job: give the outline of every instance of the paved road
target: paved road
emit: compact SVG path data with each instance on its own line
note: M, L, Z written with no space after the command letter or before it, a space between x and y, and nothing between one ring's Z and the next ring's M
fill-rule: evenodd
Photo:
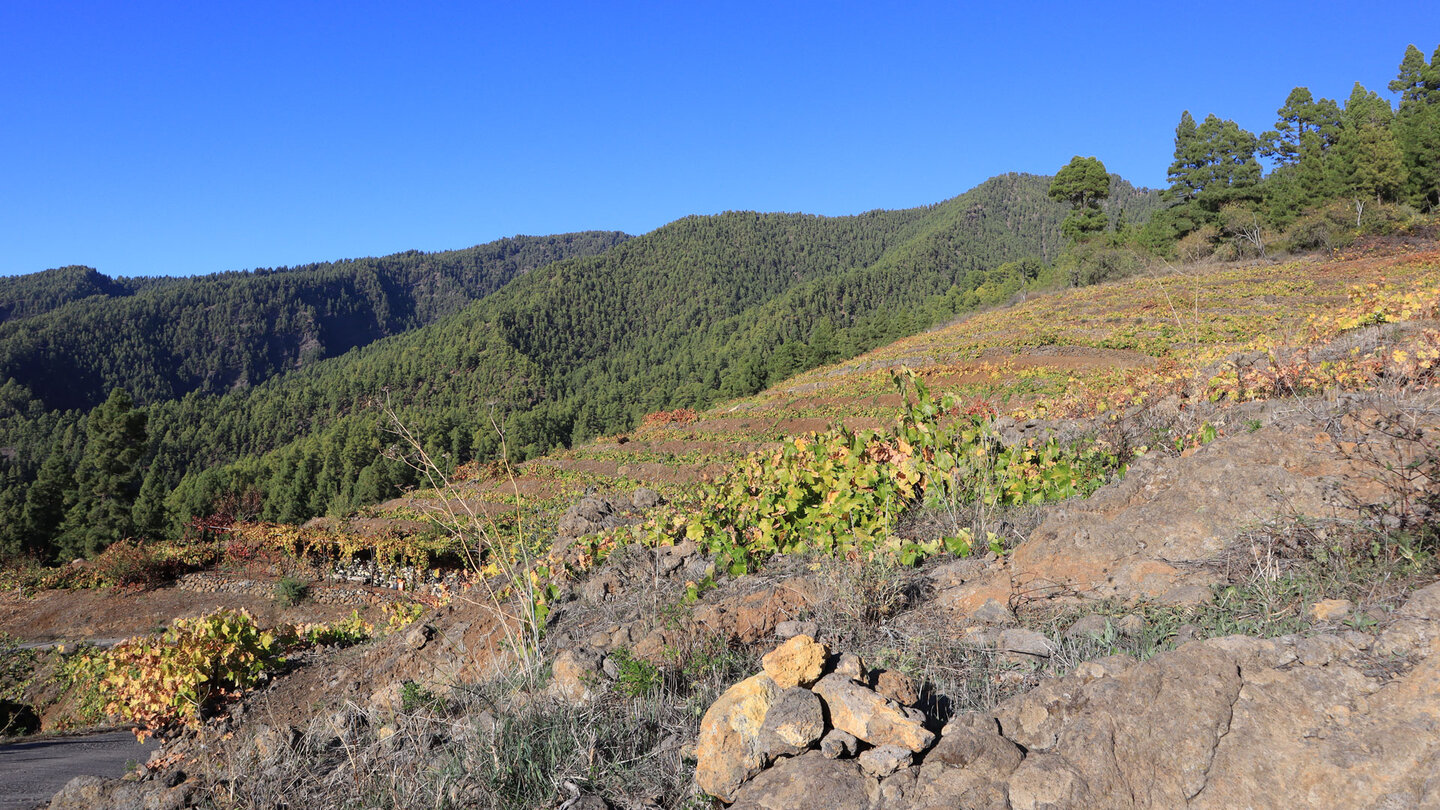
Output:
M144 744L137 743L132 733L123 731L72 737L53 737L0 745L0 810L28 810L44 804L71 779L80 775L116 777L124 774L126 762L145 762L158 743L152 740Z

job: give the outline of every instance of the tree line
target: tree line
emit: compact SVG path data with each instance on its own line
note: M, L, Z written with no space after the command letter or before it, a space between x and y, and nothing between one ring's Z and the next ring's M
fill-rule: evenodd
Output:
M1274 127L1257 135L1211 112L1198 122L1189 110L1183 112L1175 131L1173 160L1167 171L1166 205L1142 227L1107 222L1093 202L1105 198L1104 167L1098 159L1077 157L1058 174L1050 193L1073 206L1064 226L1074 244L1070 257L1077 266L1115 257L1096 247L1097 240L1155 255L1262 255L1278 241L1291 248L1333 247L1337 234L1352 216L1354 230L1403 218L1406 211L1432 212L1440 208L1440 46L1428 60L1414 44L1408 46L1388 90L1398 96L1398 105L1356 82L1343 104L1328 98L1316 98L1308 87L1294 87L1277 110Z

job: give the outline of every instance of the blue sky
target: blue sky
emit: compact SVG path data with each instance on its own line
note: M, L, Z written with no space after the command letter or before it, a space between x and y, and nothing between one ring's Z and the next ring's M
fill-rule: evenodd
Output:
M1216 113L1259 133L1294 85L1343 101L1355 80L1382 92L1411 41L1430 54L1440 38L1440 3L1237 3L1112 5L1069 3L446 3L174 3L7 0L0 9L0 275L82 263L111 275L184 275L418 250L459 248L510 235L612 228L640 234L686 214L749 209L841 214L938 202L1006 170L1051 173L1076 154L1093 155L1136 184L1162 186L1179 112Z

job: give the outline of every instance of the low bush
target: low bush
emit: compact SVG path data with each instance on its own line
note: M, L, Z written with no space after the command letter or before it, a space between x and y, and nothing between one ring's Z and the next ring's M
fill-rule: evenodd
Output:
M309 598L309 585L303 581L286 575L276 582L274 592L274 601L282 607L292 607L302 603Z
M110 651L100 689L109 700L107 711L139 724L138 736L177 726L196 726L216 703L261 683L282 660L276 635L261 630L249 612L222 610L194 619L177 619L161 637L125 641Z
M628 697L640 697L649 694L659 688L663 680L660 670L653 664L641 659L634 658L626 648L615 649L611 654L611 658L616 664L618 668L615 684L615 688L622 694Z
M367 641L376 636L376 631L374 625L364 620L357 610L352 610L350 616L336 622L322 623L307 623L296 625L284 633L282 640L288 645L328 645L349 646Z
M413 713L418 711L437 712L445 709L445 700L434 692L413 681L405 681L402 687L401 698L401 711L408 713Z
M1363 201L1338 200L1323 207L1307 212L1286 229L1279 241L1290 252L1321 250L1333 252L1349 246L1362 236L1391 234L1401 230L1414 219L1414 211L1407 206Z
M180 568L174 561L146 546L134 541L125 540L113 543L94 559L92 563L96 578L100 584L121 587L131 586L145 588L157 587L173 580Z

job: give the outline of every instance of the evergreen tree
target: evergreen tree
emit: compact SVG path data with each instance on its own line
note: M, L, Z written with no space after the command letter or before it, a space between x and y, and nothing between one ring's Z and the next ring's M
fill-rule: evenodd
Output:
M1345 106L1343 127L1336 149L1338 159L1335 165L1342 191L1357 201L1357 208L1366 200L1396 199L1406 180L1401 150L1391 129L1393 115L1389 103L1357 82Z
M1255 158L1259 143L1256 137L1231 120L1223 120L1211 114L1197 127L1195 140L1199 167L1195 172L1190 184L1199 190L1197 198L1208 210L1214 211L1224 204L1244 195L1261 180L1261 168Z
M1177 128L1175 157L1168 174L1172 183L1165 196L1176 204L1171 213L1156 224L1157 229L1168 225L1173 236L1182 236L1205 222L1214 220L1220 208L1232 202L1258 199L1262 170L1255 156L1260 146L1260 140L1231 120L1222 120L1211 113L1197 126L1187 110Z
M69 508L73 506L76 493L71 456L76 440L74 428L70 427L54 445L41 466L36 479L27 490L23 512L23 531L26 550L48 556L49 542L58 531Z
M1072 241L1082 241L1106 229L1108 219L1100 207L1100 201L1108 196L1110 177L1102 162L1094 157L1083 158L1077 155L1056 174L1048 190L1048 196L1052 199L1068 202L1071 206L1071 211L1062 224L1062 232Z
M1412 44L1407 48L1396 79L1389 84L1390 91L1401 93L1400 106L1393 123L1394 136L1401 153L1405 174L1403 196L1414 205L1429 210L1440 208L1440 46L1427 64L1420 50Z
M0 466L0 562L18 556L25 550L26 544L23 515L27 488L18 471L11 465Z
M139 489L132 511L132 520L135 531L139 536L150 538L162 538L168 534L170 527L169 515L165 505L165 498L171 489L168 478L163 469L163 460L157 459L150 466Z
M834 325L829 318L820 318L812 328L809 343L809 358L808 365L812 367L828 364L838 359L840 355L836 342Z
M1167 178L1171 184L1165 193L1166 200L1181 205L1192 202L1201 190L1201 186L1197 185L1202 164L1196 123L1190 112L1186 110L1182 114L1174 139L1174 159L1167 173Z
M139 463L147 448L147 414L135 409L132 400L123 389L115 389L101 406L92 411L87 421L85 448L76 472L75 500L66 513L58 542L62 556L93 556L115 541L135 536L132 508L140 488L142 471Z
M1315 100L1307 87L1297 87L1292 90L1285 103L1277 112L1278 118L1275 129L1262 134L1263 154L1275 159L1279 165L1293 165L1299 162L1305 150L1306 135L1313 133L1318 136L1320 148L1325 149L1334 144L1339 134L1341 123L1341 111L1335 101L1328 99Z

